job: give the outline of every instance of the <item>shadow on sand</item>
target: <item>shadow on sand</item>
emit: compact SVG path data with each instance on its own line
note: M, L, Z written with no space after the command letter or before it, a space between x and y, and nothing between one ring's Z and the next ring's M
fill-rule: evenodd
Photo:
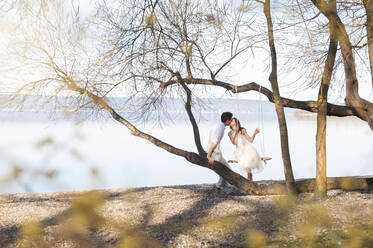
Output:
M152 203L147 203L141 206L143 214L141 224L135 227L147 236L156 240L163 246L171 246L175 245L175 240L181 235L192 236L194 241L199 242L198 246L211 245L215 247L244 247L248 229L255 229L263 232L268 236L276 235L278 228L278 224L276 220L280 217L275 212L272 205L269 201L261 201L261 197L255 196L249 202L243 193L239 192L235 187L230 186L217 196L214 185L191 185L189 186L176 186L162 187L162 189L173 189L188 190L192 192L190 198L195 198L193 204L189 207L174 215L168 217L160 223L155 224L152 220L154 214ZM211 215L212 209L218 205L228 201L232 204L236 203L247 206L247 210L225 216L231 220L240 219L245 221L233 222L235 231L229 234L229 238L219 237L215 235L206 235L196 230L202 225L205 219ZM119 243L119 238L115 238L111 235L104 235L102 231L92 229L90 232L89 243L91 247L115 247ZM9 247L15 245L20 235L20 226L3 226L0 230L1 247ZM105 196L105 201L122 200L130 194L135 194L141 192L151 191L156 188L148 187L150 188L139 188L135 189L104 192ZM41 204L51 201L59 202L64 201L71 201L71 198L41 197L18 197L15 195L11 202L36 202ZM46 218L41 221L43 228L59 225L60 218L68 218L73 210L69 208L56 215ZM167 196L165 196L165 201L167 201Z

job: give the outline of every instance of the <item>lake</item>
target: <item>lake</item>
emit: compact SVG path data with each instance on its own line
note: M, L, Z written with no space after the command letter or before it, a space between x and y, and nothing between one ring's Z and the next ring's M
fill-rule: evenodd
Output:
M25 111L20 113L0 112L0 161L2 170L0 173L1 193L44 192L113 188L213 183L219 179L213 171L189 163L184 159L171 154L142 139L132 136L125 127L109 118L91 119L85 121L67 120L61 115L50 120L45 112ZM219 100L212 100L213 108L198 111L197 117L199 121L202 143L206 146L210 127L218 122L222 111L231 110L240 120L242 124L251 134L257 126L262 131L253 143L261 154L272 158L261 173L254 175L254 180L284 179L282 163L279 130L273 104L266 102L260 103L263 108L263 115L258 115L258 101L242 100L237 101ZM343 118L329 117L327 129L327 176L350 176L373 175L373 133L365 122L353 117ZM295 178L306 178L315 177L315 151L316 115L288 109L286 110L288 125L290 151ZM178 117L174 118L172 123L165 124L161 127L150 121L144 124L139 124L140 129L176 147L195 152L192 129L184 115L181 111ZM233 159L234 148L226 135L220 145L226 159ZM232 169L239 172L233 164Z

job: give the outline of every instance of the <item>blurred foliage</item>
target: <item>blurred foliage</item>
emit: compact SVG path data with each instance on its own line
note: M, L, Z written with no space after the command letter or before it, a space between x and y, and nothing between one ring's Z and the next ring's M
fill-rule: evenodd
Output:
M103 205L103 195L100 193L92 191L75 198L72 202L72 213L71 218L74 225L74 229L78 232L84 232L87 227L94 228L98 227L105 222L97 213L98 208Z
M128 223L118 223L111 220L100 215L100 208L104 207L105 200L104 193L97 191L89 191L75 196L71 201L71 208L66 212L58 216L55 221L58 227L58 231L52 233L45 231L45 222L37 222L33 221L22 226L20 236L17 242L17 247L57 247L63 244L70 244L66 247L101 247L106 242L99 239L100 233L107 228L119 234L113 243L113 247L129 248L140 247L138 248L155 247L160 247L159 243L153 239L146 236L140 230Z
M35 145L37 148L41 148L46 146L49 145L53 144L54 142L53 138L48 136L48 137L43 138L38 141L37 142Z
M201 224L204 225L209 228L217 230L225 230L235 228L236 220L237 222L237 217L233 216L225 216L227 217L213 218L205 218L201 220Z
M266 235L264 232L256 230L251 230L248 232L247 239L247 246L251 248L265 248L266 246Z
M60 169L51 168L50 164L53 159L62 153L63 156L72 158L77 161L80 165L88 167L88 176L91 177L92 185L96 186L101 183L100 176L100 172L92 162L80 151L80 147L71 144L71 140L84 141L85 137L77 127L69 137L64 137L64 140L58 139L52 135L41 137L39 139L32 143L30 149L35 148L35 152L43 155L36 167L34 161L30 161L32 164L28 164L28 161L23 161L19 162L17 157L11 157L2 156L2 162L9 165L9 172L3 174L0 179L0 185L5 188L15 182L20 186L23 187L23 191L27 193L32 193L32 183L43 178L49 180L52 184L54 179L56 179L60 172ZM17 154L17 156L22 157L22 154ZM61 166L61 170L63 170L63 166Z
M367 216L368 223L358 223L354 221L353 212L346 211L344 218L352 223L339 223L335 221L323 201L317 200L291 199L284 196L274 197L272 204L273 216L278 223L287 223L289 226L280 226L284 229L279 230L274 238L264 231L251 228L246 230L246 239L241 241L239 247L258 248L282 247L299 248L366 248L373 247L373 216ZM70 247L119 247L123 248L162 247L160 242L148 236L146 226L134 226L128 223L113 220L100 214L100 210L105 207L106 196L97 190L75 195L71 202L71 208L68 214L62 215L58 218L57 223L61 228L57 233L58 238L47 238L48 235L43 224L34 221L27 224L22 227L21 235L18 241L21 247L55 247L62 243L75 244ZM172 225L168 227L172 232L176 228L181 229L177 232L188 235L195 235L190 231L195 228L201 228L208 233L213 229L216 233L233 232L240 230L242 222L239 215L214 218L210 217L202 218L197 226L191 223L189 225L180 219L178 228ZM97 242L97 237L93 238L93 233L97 236L104 231L116 232L114 240ZM237 240L227 240L228 243L232 242L232 248L237 244ZM296 211L296 216L291 215Z
M273 202L274 209L280 213L280 219L276 220L278 224L284 226L284 231L277 234L277 239L268 241L268 246L260 246L263 247L289 247L293 248L297 247L312 248L335 248L340 247L347 248L366 248L373 247L373 216L367 216L366 221L370 224L362 224L355 221L354 215L358 209L351 210L347 207L338 215L343 215L345 223L340 223L332 217L331 212L324 204L323 201L316 198L313 200L290 199L290 197L282 196L276 198ZM255 247L255 239L248 239L251 243L249 241L249 247ZM293 212L297 212L295 220L289 220Z

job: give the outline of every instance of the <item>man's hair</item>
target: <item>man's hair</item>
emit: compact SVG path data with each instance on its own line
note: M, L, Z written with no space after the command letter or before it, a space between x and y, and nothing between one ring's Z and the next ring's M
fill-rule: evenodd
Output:
M221 121L224 123L228 120L232 119L233 115L231 112L225 112L223 113L222 113L221 117Z

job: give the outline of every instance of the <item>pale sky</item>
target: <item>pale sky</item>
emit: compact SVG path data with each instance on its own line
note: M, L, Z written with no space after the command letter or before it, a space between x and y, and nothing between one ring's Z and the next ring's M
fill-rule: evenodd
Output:
M265 52L256 51L255 57L246 63L237 63L234 67L229 70L233 81L243 83L255 82L271 89L269 81L268 82L269 71L265 70L270 62L268 59L269 54ZM281 74L279 77L280 91L283 96L290 97L301 100L316 100L318 93L318 87L295 93L292 89L292 87L283 87L283 85L287 85L300 77L296 72L294 73L285 75ZM367 99L373 100L373 91L370 76L363 73L359 69L359 64L357 64L357 71L359 82L359 89L361 96ZM94 9L94 0L79 0L81 7L81 14L83 18L89 16ZM236 97L243 99L258 99L259 97L258 92L251 92L240 94ZM343 98L340 97L340 91L334 92L332 89L329 96L330 100L339 102L343 104ZM217 95L228 95L222 91L216 90L218 91ZM263 95L261 99L266 99ZM278 51L281 48L277 47ZM280 56L279 60L281 60Z
M261 51L255 50L255 58L250 58L248 61L238 60L229 70L230 79L238 84L242 84L251 82L255 82L264 86L270 89L270 84L268 80L269 71L265 70L270 62L268 52L263 50ZM294 94L292 87L284 87L297 78L299 78L299 74L295 73L279 74L279 81L281 94L285 97L289 97L300 100L317 100L318 87L302 91ZM373 100L373 97L369 74L361 73L363 71L359 69L360 64L357 64L357 72L358 72L360 92L361 96L367 99ZM95 0L78 0L80 4L80 14L83 19L88 17L93 13ZM250 92L248 93L239 94L238 98L245 99L259 99L259 96L257 92ZM338 101L339 102L343 102L343 98L339 97L340 92L331 91L329 98L332 102ZM228 97L229 96L224 90L216 89L216 96ZM281 56L279 59L279 68L281 65ZM300 82L307 80L301 77ZM2 59L2 63L6 62L6 59ZM279 51L282 48L276 47ZM266 99L263 95L261 98Z

